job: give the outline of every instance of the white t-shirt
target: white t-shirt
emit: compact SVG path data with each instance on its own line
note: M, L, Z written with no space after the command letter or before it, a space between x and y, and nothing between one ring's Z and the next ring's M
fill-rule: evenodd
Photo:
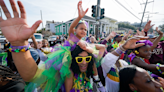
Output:
M103 59L102 66L103 70L103 74L105 78L106 84L106 88L107 92L118 92L119 90L119 74L118 76L119 69L116 68L115 64L119 57L114 55L110 53L108 53ZM128 65L128 63L123 60L120 59L119 61L122 67Z
M48 59L46 55L39 49L36 50L38 51L40 58L40 60L44 62L45 61Z

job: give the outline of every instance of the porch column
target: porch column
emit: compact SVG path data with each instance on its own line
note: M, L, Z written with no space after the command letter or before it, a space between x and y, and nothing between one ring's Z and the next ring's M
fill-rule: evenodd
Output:
M95 25L93 26L94 34L95 36Z
M102 33L102 23L100 26L100 36Z
M88 20L88 29L87 34L89 37L90 29L90 23L89 25L90 22Z

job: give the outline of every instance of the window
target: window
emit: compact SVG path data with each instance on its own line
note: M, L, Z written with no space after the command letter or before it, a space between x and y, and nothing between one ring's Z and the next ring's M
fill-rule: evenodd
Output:
M51 37L51 39L53 38L57 38L55 37Z
M35 37L35 39L42 39L41 35L34 35Z
M63 32L65 35L65 26L63 26Z
M50 28L50 24L47 24L47 27Z

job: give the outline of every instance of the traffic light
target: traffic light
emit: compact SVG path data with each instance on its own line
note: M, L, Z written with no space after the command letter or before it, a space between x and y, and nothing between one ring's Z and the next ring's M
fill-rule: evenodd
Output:
M97 6L96 5L92 5L92 17L96 17L96 12L97 8L96 10Z
M105 9L103 8L102 7L100 15L100 19L103 19L104 17L105 11L104 13Z

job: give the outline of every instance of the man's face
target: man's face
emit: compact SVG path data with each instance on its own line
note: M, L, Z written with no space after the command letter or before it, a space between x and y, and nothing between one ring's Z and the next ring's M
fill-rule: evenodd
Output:
M152 43L156 38L148 38L148 41L149 39Z

